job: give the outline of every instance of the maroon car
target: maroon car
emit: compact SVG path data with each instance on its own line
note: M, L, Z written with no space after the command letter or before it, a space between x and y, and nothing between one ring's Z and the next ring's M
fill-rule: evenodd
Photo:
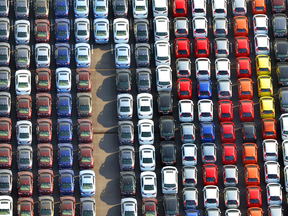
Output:
M33 195L33 173L28 171L20 171L22 172L18 172L17 186L18 190L18 196L21 197L29 197Z
M52 99L51 94L47 93L37 93L36 96L36 102L37 116L41 118L47 118L51 117L51 115L52 107L51 109L52 103Z
M48 68L37 68L35 74L35 78L36 88L38 92L49 92L51 88L51 70Z
M50 21L46 19L39 19L35 20L35 37L36 43L42 42L47 43L49 43L50 39Z
M38 190L40 195L51 195L53 194L54 184L54 174L52 170L48 169L40 169L42 170L38 170Z
M5 117L1 117L0 120L0 142L6 142L10 143L11 139L12 129L12 122L10 118Z
M65 197L60 197L60 205L59 209L60 207L59 213L60 211L60 216L75 216L76 202L75 197L69 196L63 196Z
M78 92L87 92L91 91L92 85L92 79L91 70L88 68L79 68L77 69L76 70L76 80L77 88Z
M2 143L4 144L0 144L0 168L3 169L9 169L11 168L12 160L12 146L10 144L6 144Z
M30 95L18 95L16 99L16 105L17 119L22 120L27 120L31 119L32 111L32 99Z
M20 197L22 198L18 198L17 202L17 206L18 216L33 216L34 214L34 203L33 199L29 197L30 198L26 197Z
M39 169L48 169L52 168L53 164L53 147L52 145L47 143L42 143L44 144L38 144L37 151L37 157L38 165Z
M157 208L158 202L156 198L143 198L142 201L142 215L144 216L153 215L157 216L158 215L157 210Z
M37 135L37 139L38 143L50 143L52 139L52 120L50 119L44 118L42 119L38 119L37 122L36 131Z
M94 146L91 144L79 144L78 147L79 150L78 157L80 169L92 169L94 166Z
M78 129L78 139L79 143L92 143L93 141L93 123L92 119L84 118L86 119L78 119L78 126L77 131Z

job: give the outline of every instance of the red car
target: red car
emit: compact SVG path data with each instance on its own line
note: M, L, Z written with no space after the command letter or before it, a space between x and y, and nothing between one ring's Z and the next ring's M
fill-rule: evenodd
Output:
M22 120L26 120L31 119L32 111L32 99L30 95L18 95L16 99L16 105L17 119Z
M18 196L21 197L31 197L33 194L33 173L28 171L20 171L22 172L18 172L17 184L18 192Z
M204 186L211 185L219 186L218 185L218 169L217 165L213 164L204 164L202 169L203 171L203 182Z
M247 38L249 37L239 36L234 39L235 47L235 56L238 57L249 57L250 53L250 40Z
M6 142L10 143L11 139L12 129L12 122L10 118L5 117L1 117L0 120L0 142Z
M12 164L12 146L9 144L1 143L0 146L0 169L10 169Z
M91 70L88 68L79 68L77 69L76 70L76 80L77 88L78 92L87 92L91 91L92 85L92 79Z
M37 19L36 18L34 27L35 39L36 43L42 42L47 43L49 43L50 39L50 21L47 19Z
M239 78L237 84L238 82L238 94L239 100L245 99L249 99L252 100L253 98L253 81L249 78Z
M158 211L157 213L158 207L158 200L155 198L143 198L142 201L142 214L143 216L148 215L158 216Z
M28 216L33 216L34 214L34 202L32 198L28 197L21 197L17 199L17 210L18 214L16 215L21 216L25 215Z
M258 158L257 150L258 148L256 144L254 143L244 143L242 146L242 155L243 163L244 165L249 164L257 164Z
M173 16L176 17L187 17L187 0L173 0Z
M272 0L272 12L275 13L285 13L286 9L286 1L284 0Z
M244 169L245 181L245 185L248 186L260 186L260 169L258 165L256 164L247 164L249 165L245 165Z
M252 100L248 100L246 99L244 100L240 100L239 103L239 109L240 121L244 122L249 121L254 121L254 102Z
M240 78L251 78L251 61L249 57L240 57L236 58L236 65L237 77Z
M221 142L225 143L230 142L234 143L235 141L235 126L233 122L223 122L221 123L220 124L221 141Z
M60 210L59 209L60 216L75 216L76 206L76 201L75 197L69 196L63 196L65 197L60 197L60 204L59 208Z
M54 174L52 170L48 169L40 169L42 170L38 170L38 187L39 195L51 195L53 194L54 184Z
M190 43L189 39L185 38L177 38L175 41L175 47L176 59L181 58L190 58Z
M265 139L277 139L277 123L275 119L269 118L265 118L267 119L262 119L261 123L262 133L262 137L263 141Z
M36 88L38 92L49 92L51 89L51 70L48 68L38 68L36 69L35 78Z
M266 6L266 0L251 0L252 4L252 9L253 15L258 14L266 14L267 11Z
M44 143L42 144L38 144L37 149L37 156L38 168L41 169L51 169L53 165L53 148L52 144Z
M222 164L225 165L236 165L237 161L237 147L235 143L223 143L222 146Z
M177 92L178 98L179 100L186 99L191 99L192 97L192 83L191 79L187 78L180 78L179 80L178 78L176 85L177 83Z
M233 121L233 104L231 100L220 100L218 103L218 117L220 122L227 121Z
M36 101L37 117L44 118L51 117L52 105L52 99L51 94L47 93L37 93L36 96Z
M79 151L78 153L78 157L80 169L90 169L94 167L94 146L91 144L79 144L78 147Z
M209 39L204 37L198 37L200 38L195 38L194 42L195 46L195 57L198 58L203 58L201 57L209 58L209 56L210 52L209 54L210 49L209 46L210 42L209 44Z
M82 119L78 119L78 129L77 127L78 135L78 139L79 143L92 143L93 141L93 123L92 119L86 118Z
M246 196L247 206L248 208L253 207L262 207L262 191L260 187L258 186L250 186L246 187Z
M36 130L37 138L38 143L50 143L52 139L52 121L51 119L43 118L42 119L38 119L37 122Z

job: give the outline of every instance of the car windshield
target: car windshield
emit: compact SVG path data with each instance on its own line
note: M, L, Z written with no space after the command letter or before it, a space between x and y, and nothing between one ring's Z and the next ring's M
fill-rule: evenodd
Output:
M146 7L144 6L136 6L136 11L146 11Z
M58 30L57 33L58 36L67 36L67 31L63 30Z
M28 83L26 82L19 82L18 84L18 88L28 88Z
M41 209L41 215L51 215L51 209Z
M162 85L170 85L170 81L159 81L159 83L157 84Z
M45 13L46 11L46 7L37 7L37 12L40 13Z
M9 157L7 156L1 156L0 158L0 162L9 162Z
M51 184L48 182L42 182L41 184L41 188L44 189L50 189L51 188Z
M42 137L49 137L50 133L49 131L40 131L39 136Z
M7 130L0 130L0 136L8 136L9 135L9 131Z
M17 7L16 11L17 9L17 12L21 13L22 12L23 13L27 11L26 7Z
M96 11L100 12L104 12L106 9L106 7L104 6L96 6Z
M20 158L20 159L19 163L23 165L27 164L31 163L30 162L29 158ZM50 162L50 159L49 160Z
M57 11L61 12L65 12L66 10L66 6L57 6Z
M122 160L122 164L132 164L132 159L130 158L123 158Z
M20 187L20 190L25 191L26 190L30 190L31 189L30 185L25 185L27 184L23 185L23 183Z
M10 209L2 209L1 207L0 211L0 215L10 215Z
M18 63L27 63L28 60L27 57L18 57L17 59Z
M153 159L151 158L143 158L143 163L152 163L153 161Z
M93 189L93 187L92 183L83 183L82 186L83 189Z
M68 60L68 55L58 55L58 60L60 61L64 61Z
M61 187L64 188L71 188L72 187L71 183L67 182L65 182L61 184Z
M129 86L129 82L127 81L119 81L118 86L118 88L128 88Z
M8 109L8 105L3 104L1 105L0 106L0 110L3 111L4 109L4 111Z
M142 132L141 135L141 137L151 137L151 132Z
M285 8L284 4L282 5L273 5L273 8L276 9L284 9Z
M90 137L90 131L81 131L81 137Z
M187 50L179 50L178 52L180 55L187 54ZM206 53L205 49L204 52L201 52L201 50L199 50L200 52L198 53Z
M148 59L148 55L138 55L138 60L141 61L147 61Z
M270 198L272 201L276 201L280 200L280 197L278 196L270 196Z
M20 133L19 136L19 138L24 138L25 139L29 138L29 133Z
M49 83L48 80L39 80L38 83L39 86L48 86Z
M49 110L49 106L44 106L46 105L42 106L39 106L39 111L42 112L48 112Z
M222 117L226 118L231 116L230 113L222 113L221 116Z
M59 132L60 136L65 137L71 136L70 135L70 131L62 131L64 130L60 131L60 134Z
M169 57L167 56L158 56L157 59L161 61L169 60Z
M84 210L83 213L83 215L88 216L94 216L95 215L93 211L94 210ZM125 215L126 215L126 214L125 213ZM134 215L133 214L133 216L134 216Z
M47 32L45 31L38 31L37 36L40 37L47 37Z
M226 178L226 182L229 183L235 183L236 181L236 179L234 178Z
M7 31L5 30L0 30L0 35L7 35Z
M195 180L194 179L190 179L186 178L185 181L185 183L190 183L191 184L195 183Z
M186 156L185 159L187 161L194 161L194 156ZM205 158L207 159L207 155ZM213 158L214 160L214 157Z
M69 81L67 80L59 80L58 85L61 86L65 86L69 85Z
M149 80L140 80L139 83L140 86L148 86L149 84Z
M174 132L163 132L162 135L166 137L170 137L174 135Z
M40 162L46 163L50 162L50 159L52 159L48 156L43 156L40 158Z
M78 55L78 60L81 61L87 61L88 59L88 55Z
M146 36L147 35L147 31L145 30L138 30L137 32L137 36Z
M83 36L87 35L87 31L85 30L78 30L77 32L78 36Z
M118 56L118 61L128 61L128 57L126 56Z
M237 204L237 200L228 200L228 204Z
M89 111L90 109L90 105L80 105L80 111Z
M183 95L189 95L189 91L181 91L180 94Z
M77 9L77 11L86 11L86 6L79 6L78 4Z
M286 29L275 29L275 32L280 33L285 33L286 31Z
M60 161L63 162L70 162L70 156L60 156ZM82 163L83 161L83 156L82 158Z
M27 32L18 32L17 35L17 37L27 37Z
M145 216L155 216L155 214L156 216L155 211L145 211Z
M106 31L102 30L101 32L101 30L97 30L97 36L106 36Z
M251 182L258 182L258 179L256 178L249 178L248 181Z
M144 190L154 190L154 185L144 185Z
M24 210L26 211L22 210L20 216L31 216L31 214L32 216L31 211Z
M0 54L0 60L7 60L7 55L5 54Z
M0 182L0 188L5 189L9 188L9 185L11 185L7 182ZM1 215L1 214L0 213L0 215Z
M121 106L120 108L120 112L130 112L130 107L129 106L125 107L127 106Z
M243 117L251 117L252 116L251 112L244 112L243 115Z
M205 33L205 29L196 29L196 32L199 33Z
M117 36L126 36L127 32L124 30L118 30L116 33Z
M271 110L263 110L263 114L273 114L273 111Z
M169 188L175 188L177 186L174 184L165 184L164 182L164 187Z
M225 160L232 161L234 160L234 156L225 156Z
M131 133L122 133L121 136L121 138L131 138Z
M67 105L61 105L58 107L59 111L69 111L69 106Z
M212 134L208 133L209 134L203 134L203 138L206 139L212 139L213 138Z
M0 85L7 85L8 84L8 80L6 78L4 79L0 79Z
M150 110L150 106L141 106L140 109L140 111L145 112L149 112Z
M47 61L48 60L48 56L44 55L39 55L38 57L38 61Z
M73 210L71 209L63 209L62 211L62 215L73 215Z
M233 134L228 133L230 134L226 133L224 134L224 138L233 138Z
M123 11L124 13L125 9L125 5L116 5L116 11L118 12L122 12Z

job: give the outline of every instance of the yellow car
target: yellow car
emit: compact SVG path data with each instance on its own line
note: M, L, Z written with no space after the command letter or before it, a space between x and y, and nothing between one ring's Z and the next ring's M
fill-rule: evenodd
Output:
M267 97L261 97L259 100L260 111L260 115L262 119L267 118L275 118L275 101L273 97L265 96Z
M256 68L257 76L262 75L271 75L271 58L267 55L260 55L256 56L255 60L256 64Z
M259 97L268 96L273 96L273 81L271 77L267 75L262 75L257 78L258 95Z

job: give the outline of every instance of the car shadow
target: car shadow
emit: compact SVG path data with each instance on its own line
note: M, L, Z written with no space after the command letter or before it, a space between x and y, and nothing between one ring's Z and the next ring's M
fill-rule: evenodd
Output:
M115 100L106 104L103 109L99 114L97 118L97 120L103 127L107 128L116 127L118 123L118 119L116 110L117 104L116 100Z
M113 153L106 157L105 161L101 166L99 169L99 174L107 179L113 179L111 180L119 179L120 167L119 169L118 158L118 149L117 147L117 151ZM117 189L118 187L118 182L117 184ZM120 192L119 193L120 195Z
M119 151L119 145L117 131L117 127L110 129L107 131L106 131L104 135L99 142L99 146L100 148L101 149L107 153L114 153Z
M104 80L101 86L97 89L96 93L97 97L98 97L104 101L112 101L117 99L117 94L115 80L116 76L115 75L111 75L105 79Z
M114 55L112 55L110 50L106 50L108 51L104 53L103 54L100 60L96 63L95 70L103 76L108 76L112 74L115 74L116 72L115 70Z
M119 182L118 177L117 179L113 179L107 183L106 188L101 192L100 197L101 201L105 202L108 205L113 205L120 204L121 196L119 184ZM111 214L114 215L119 215L117 214ZM120 208L119 210L118 212L120 212ZM118 206L120 207L120 205Z

